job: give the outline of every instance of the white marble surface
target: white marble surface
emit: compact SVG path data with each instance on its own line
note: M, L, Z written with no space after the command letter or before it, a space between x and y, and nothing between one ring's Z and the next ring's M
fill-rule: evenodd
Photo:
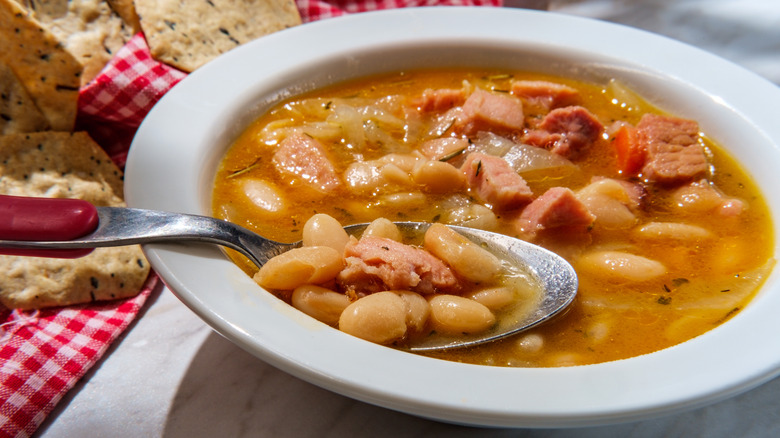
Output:
M288 437L398 436L499 437L646 437L669 436L704 437L780 437L780 378L735 398L699 410L642 422L581 429L506 430L469 428L433 422L355 401L308 384L264 363L214 333L167 290L161 287L151 296L141 316L107 354L64 399L36 434L41 437L253 437L257 436ZM648 0L595 0L591 1L553 0L548 3L551 10L614 21L664 34L711 51L780 84L780 3L776 0Z

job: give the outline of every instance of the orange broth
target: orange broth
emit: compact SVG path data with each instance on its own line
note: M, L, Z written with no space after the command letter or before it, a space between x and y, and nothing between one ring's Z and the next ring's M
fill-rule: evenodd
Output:
M535 242L562 255L574 265L580 280L578 296L568 312L545 325L503 341L471 349L425 354L442 359L497 366L542 367L592 364L632 357L663 349L691 339L723 323L746 306L773 266L773 233L769 212L758 188L736 160L702 134L700 140L706 150L711 171L706 177L725 196L741 200L747 206L739 216L731 218L674 208L673 188L648 183L642 207L636 212L637 226L652 221L671 221L695 225L710 231L715 237L686 243L642 238L631 229L615 230L594 226L584 238L564 238L550 234ZM237 223L271 239L288 242L300 240L302 225L315 213L328 213L344 224L368 222L380 216L393 220L442 221L452 207L452 193L430 194L405 186L388 185L371 193L356 193L343 184L335 192L325 195L282 177L270 161L280 132L318 117L324 121L336 104L368 101L394 95L406 107L427 88L460 88L464 81L484 89L506 92L514 79L547 80L577 88L582 104L606 126L618 120L636 124L643 113L661 111L617 84L601 85L533 73L450 69L417 71L367 78L318 90L283 101L248 127L229 150L217 171L213 194L214 216ZM411 153L428 137L426 121L412 130L403 113L396 114L405 126L383 126L384 132L394 140L391 145L380 141L367 141L358 147L340 135L337 125L320 140L339 174L355 159L374 160L388 153ZM581 156L573 159L577 171L556 172L534 171L522 175L537 196L552 186L565 186L577 191L595 176L621 179L611 138L605 135ZM669 272L651 280L635 282L609 280L578 267L579 256L591 248L631 248L633 252L664 264ZM242 181L257 179L274 187L283 206L278 210L252 201ZM499 232L516 236L511 214L497 213ZM241 256L230 255L251 276L257 269ZM476 203L465 191L462 198Z

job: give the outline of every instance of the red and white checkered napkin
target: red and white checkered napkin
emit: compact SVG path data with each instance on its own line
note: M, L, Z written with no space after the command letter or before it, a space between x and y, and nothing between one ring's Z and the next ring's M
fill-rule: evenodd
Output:
M4 321L0 337L0 437L23 437L32 435L46 417L65 394L102 356L111 344L134 319L158 281L157 276L151 273L139 295L131 299L58 309L50 309L33 312L7 311L0 315L0 320Z
M347 14L397 8L410 7L443 6L502 6L504 0L296 0L301 17L304 22L308 22Z
M109 154L120 167L124 166L128 149L134 134L143 119L160 98L179 81L186 77L185 73L153 59L143 35L139 33L120 49L98 76L80 90L77 129L87 131Z
M140 295L130 299L28 313L16 311L0 311L0 437L24 437L32 435L63 396L102 356L110 345L134 319L159 280L152 272ZM138 33L119 51L98 77L84 87L80 92L77 128L88 131L119 165L123 168L132 137L141 121L156 102L186 74L152 59L143 36ZM307 22L352 13L383 9L418 6L501 6L500 0L296 0L303 20Z

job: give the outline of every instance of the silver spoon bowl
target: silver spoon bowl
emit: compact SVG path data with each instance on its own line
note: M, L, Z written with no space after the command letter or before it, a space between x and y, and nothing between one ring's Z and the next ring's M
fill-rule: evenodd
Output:
M182 242L216 244L238 251L259 267L263 266L269 259L284 252L301 246L301 242L281 243L263 237L231 222L204 216L131 208L109 207L94 207L81 201L81 208L93 209L97 217L96 229L82 236L58 240L61 234L56 231L47 233L56 237L51 240L14 240L13 223L20 223L22 218L39 219L40 205L51 205L48 200L37 199L31 204L25 200L15 211L19 220L0 222L0 253L63 257L62 252L86 248L107 247L149 243ZM547 321L567 308L576 295L578 284L576 273L568 262L553 252L519 239L496 233L472 228L450 225L449 227L513 265L520 267L542 288L542 296L536 308L517 317L502 316L503 323L498 324L491 330L473 335L443 336L430 336L405 348L411 351L433 351L469 347L495 341L523 331ZM66 205L61 210L60 223L72 225L74 221L87 221L88 214L80 213L79 219L75 219L75 210L67 200L56 200ZM421 222L395 222L400 230L407 233L423 233L430 224ZM369 224L357 224L344 227L348 234L359 235ZM31 236L37 224L27 226L22 234ZM9 197L0 197L0 206L8 203ZM85 255L81 251L74 256ZM33 251L28 253L18 251Z

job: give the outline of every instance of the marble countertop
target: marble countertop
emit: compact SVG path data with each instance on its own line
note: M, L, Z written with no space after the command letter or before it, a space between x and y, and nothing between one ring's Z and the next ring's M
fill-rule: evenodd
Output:
M464 427L434 422L349 399L300 380L257 359L215 333L162 286L152 294L141 315L98 364L65 397L36 434L41 437L239 437L262 436L285 437L399 436L498 437L520 436L529 437L636 437L685 436L689 437L780 436L780 378L728 400L701 409L647 421L581 429L502 430ZM550 10L617 22L663 34L713 52L763 76L780 85L780 4L775 0L655 0L641 1L595 0L591 1L553 0L546 3Z

